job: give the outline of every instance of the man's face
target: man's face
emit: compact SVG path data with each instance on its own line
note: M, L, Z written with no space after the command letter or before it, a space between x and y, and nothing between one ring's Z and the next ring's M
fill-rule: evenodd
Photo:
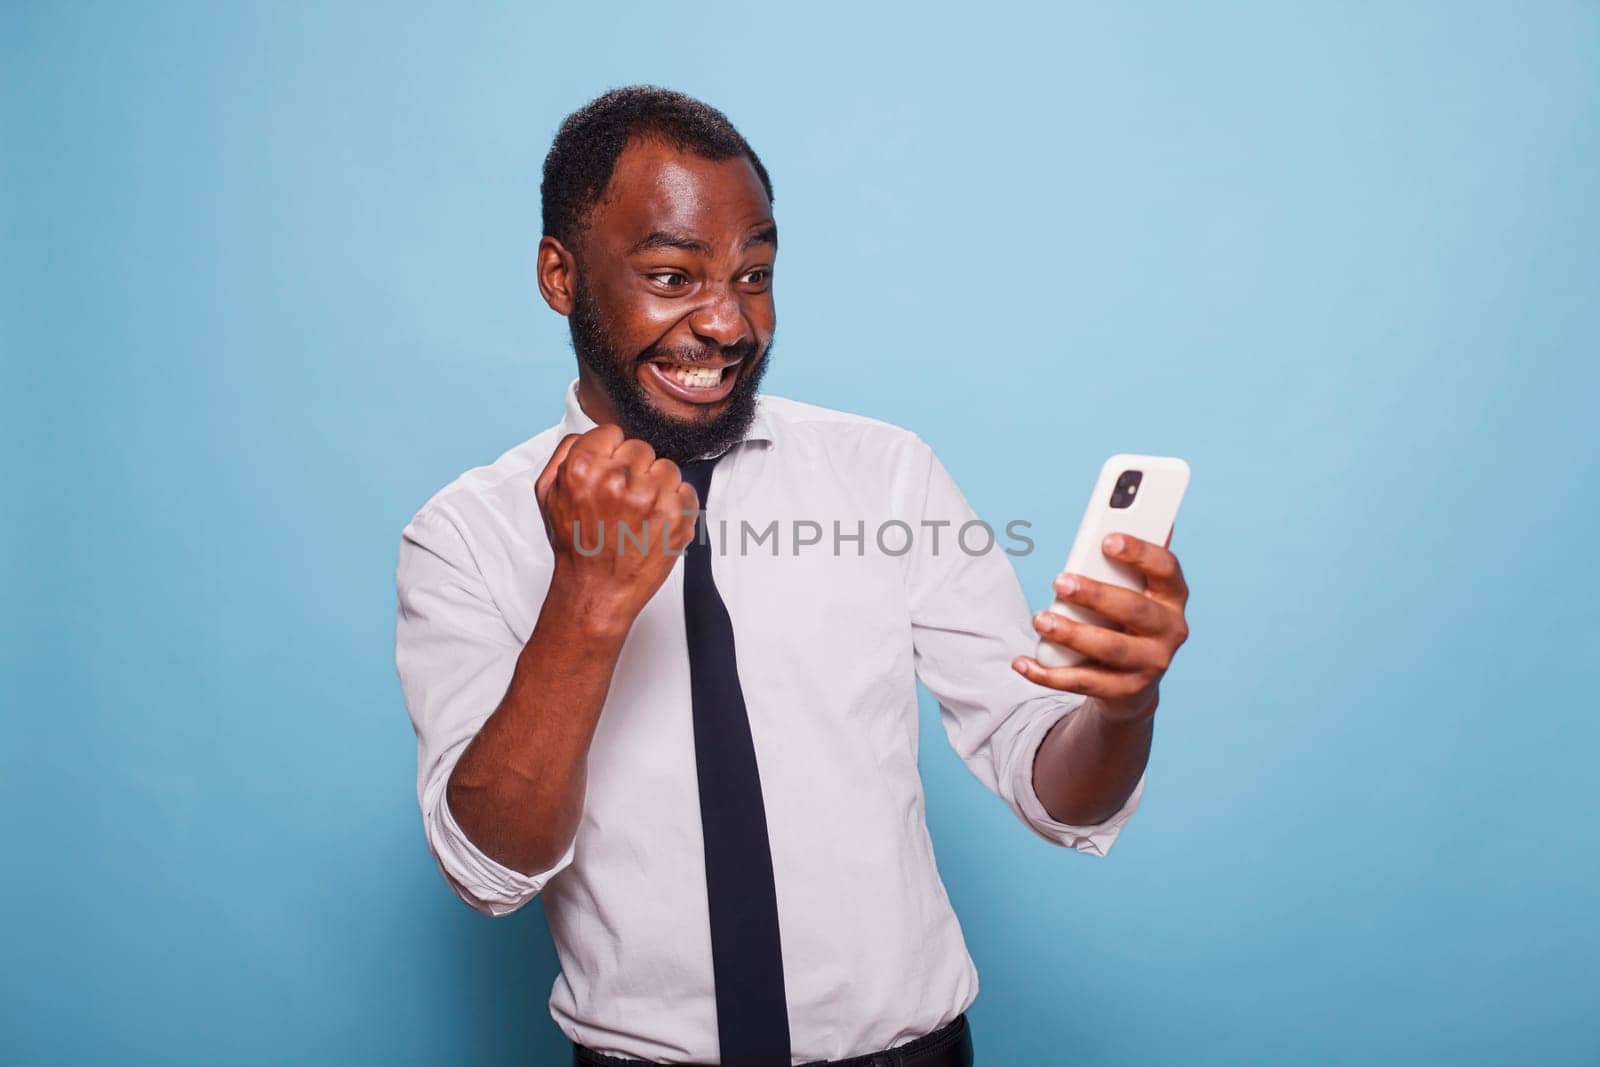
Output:
M740 440L749 425L776 324L771 285L777 234L764 189L748 159L712 161L646 140L626 147L573 252L577 268L569 323L580 364L580 399L592 417L598 408L620 424L628 436L644 439L659 454L680 463Z

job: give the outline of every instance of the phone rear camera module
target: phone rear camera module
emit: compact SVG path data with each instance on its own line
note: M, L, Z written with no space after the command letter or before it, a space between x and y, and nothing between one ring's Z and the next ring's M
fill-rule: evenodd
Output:
M1136 496L1139 487L1142 482L1142 471L1136 470L1126 470L1121 473L1116 483L1110 502L1110 507L1116 509L1124 509L1130 507Z

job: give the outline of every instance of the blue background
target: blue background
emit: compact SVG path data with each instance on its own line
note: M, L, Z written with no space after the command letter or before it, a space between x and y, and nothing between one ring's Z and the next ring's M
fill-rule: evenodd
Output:
M555 421L573 363L564 328L534 289L539 167L559 119L607 86L650 80L699 95L728 112L773 171L782 241L772 391L909 425L932 442L982 514L1032 519L1040 549L1018 565L1033 602L1043 605L1101 458L1116 450L1183 454L1196 473L1173 543L1192 581L1192 635L1166 681L1145 805L1106 861L1054 849L1030 835L959 763L925 703L923 757L937 854L983 977L973 1017L984 1063L1593 1063L1600 1054L1596 699L1593 694L1600 258L1600 9L1595 4L949 8L607 5L601 14L524 7L7 4L0 18L3 115L4 572L0 1047L9 1063L561 1063L566 1047L544 1004L557 967L537 905L496 923L458 904L426 855L414 795L414 743L392 666L393 566L401 525L435 488Z

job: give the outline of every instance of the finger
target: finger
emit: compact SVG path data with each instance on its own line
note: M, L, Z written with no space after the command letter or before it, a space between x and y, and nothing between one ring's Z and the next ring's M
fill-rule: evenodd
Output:
M1083 606L1132 633L1148 635L1163 635L1172 628L1173 607L1129 589L1069 572L1058 577L1053 584L1057 596L1066 601Z
M573 447L579 439L580 435L575 433L564 436L558 444L536 482L536 500L542 509L555 482L560 468Z
M1012 669L1035 683L1056 690L1078 693L1111 701L1127 700L1137 694L1147 684L1136 674L1087 665L1051 668L1042 667L1034 657L1020 656L1012 661Z
M682 515L682 511L698 509L698 500L694 488L683 480L677 464L666 458L658 458L652 461L640 483L652 487L655 511L668 522L668 528L674 530L686 523L693 525L693 516L686 518ZM686 506L682 501L686 499L694 501ZM684 497L684 490L688 490L688 497Z
M645 478L635 475L631 479L622 495L623 500L635 515L653 515L657 501L657 494L655 486Z
M675 550L682 548L697 538L700 521L700 506L697 492L694 486L685 481L680 481L673 493L669 505L670 511L668 516L671 528L675 533L673 546Z
M654 450L645 442L635 437L623 441L612 454L612 460L625 464L629 469L630 475L642 477L648 470L656 458Z
M1082 653L1098 664L1124 670L1151 671L1163 669L1161 647L1155 639L1119 632L1091 624L1065 618L1051 611L1040 611L1033 618L1034 628L1041 636Z
M614 424L602 424L582 434L579 442L573 447L587 455L602 459L609 458L626 439L621 427Z
M677 464L671 460L664 457L657 457L647 468L646 474L654 483L664 488L675 492L676 486L682 483L681 471Z
M630 470L626 464L608 462L598 471L592 484L605 497L620 503L626 498L630 484Z
M1107 557L1132 565L1146 576L1146 591L1153 597L1182 604L1187 600L1188 590L1177 557L1167 548L1122 532L1110 534L1103 542L1102 549Z

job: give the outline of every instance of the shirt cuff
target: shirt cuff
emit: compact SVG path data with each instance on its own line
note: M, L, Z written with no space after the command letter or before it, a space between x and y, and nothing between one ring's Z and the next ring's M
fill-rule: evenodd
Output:
M552 877L570 865L574 859L576 839L569 843L563 855L548 869L532 874L526 874L499 863L480 850L457 825L442 790L434 807L430 836L436 861L457 895L467 904L483 914L499 917L518 910L540 892Z
M1017 760L1013 785L1018 807L1026 823L1040 836L1050 842L1102 857L1106 855L1125 824L1139 806L1145 786L1145 773L1141 775L1130 795L1119 810L1100 823L1091 825L1072 825L1052 819L1037 794L1033 779L1033 769L1038 750L1045 736L1054 725L1084 705L1081 701L1061 714L1042 713L1026 730L1018 744L1023 758Z

